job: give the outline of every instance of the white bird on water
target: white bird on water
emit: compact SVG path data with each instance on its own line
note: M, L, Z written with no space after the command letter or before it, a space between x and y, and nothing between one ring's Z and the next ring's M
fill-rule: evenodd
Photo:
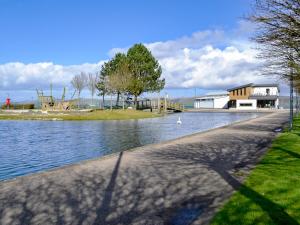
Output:
M179 116L178 119L177 124L182 124L181 118Z

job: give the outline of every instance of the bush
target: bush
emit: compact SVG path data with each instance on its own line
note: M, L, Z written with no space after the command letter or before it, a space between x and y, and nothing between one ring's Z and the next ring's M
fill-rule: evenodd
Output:
M23 109L27 110L30 109L34 109L34 104L12 104L14 105L10 105L9 109L21 110ZM6 105L2 105L1 108L2 109L7 109L7 106Z

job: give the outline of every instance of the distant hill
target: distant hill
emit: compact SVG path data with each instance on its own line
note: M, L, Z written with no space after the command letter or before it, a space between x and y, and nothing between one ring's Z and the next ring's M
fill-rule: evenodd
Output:
M174 101L174 102L183 104L185 107L186 108L193 108L194 106L194 97L184 97L182 98L174 98L170 100ZM95 105L96 107L100 107L101 104L102 106L102 99L96 98L92 100L93 99L87 98L82 98L81 100L81 104L86 105ZM279 105L285 109L288 109L289 107L290 99L289 101L289 96L280 96L279 99ZM18 102L14 102L14 103L21 104L29 104L33 103L34 105L38 107L39 104L38 101L22 101ZM108 106L110 105L110 99L105 99L105 105ZM117 104L116 103L115 99L113 99L113 105ZM122 104L122 100L120 100L120 104Z
M175 98L171 100L174 101L174 102L183 104L185 107L186 108L193 108L194 106L194 97L191 97L187 98Z

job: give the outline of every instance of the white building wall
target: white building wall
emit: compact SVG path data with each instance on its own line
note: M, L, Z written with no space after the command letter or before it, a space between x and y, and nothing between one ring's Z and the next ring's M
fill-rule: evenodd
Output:
M194 108L214 108L214 100L213 98L207 99L209 98L203 98L203 99L201 102L200 99L198 99L194 100Z
M194 108L211 108L224 109L228 108L228 106L229 96L204 96L201 98L195 99L194 102ZM203 99L209 101L207 102L200 102L200 99Z
M257 100L253 99L249 99L245 100L237 100L236 104L236 108L241 110L246 109L244 110L249 110L256 109L257 107ZM241 105L246 104L250 106L243 106Z
M228 108L229 96L224 97L216 98L214 100L214 108L222 109L226 109Z
M279 92L277 87L254 87L253 91L253 95L259 95L263 96L267 95L267 89L271 90L270 91L270 95L279 95Z
M194 103L194 108L199 108L199 100L198 102L195 98Z

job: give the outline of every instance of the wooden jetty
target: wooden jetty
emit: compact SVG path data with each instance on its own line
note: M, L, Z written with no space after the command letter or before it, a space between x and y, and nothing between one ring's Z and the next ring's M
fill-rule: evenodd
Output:
M168 113L173 112L180 112L184 111L184 105L182 104L173 102L169 100L163 99L158 99L154 100L149 99L145 100L141 100L137 102L137 109L139 110L143 110L150 109L151 111L155 111Z

